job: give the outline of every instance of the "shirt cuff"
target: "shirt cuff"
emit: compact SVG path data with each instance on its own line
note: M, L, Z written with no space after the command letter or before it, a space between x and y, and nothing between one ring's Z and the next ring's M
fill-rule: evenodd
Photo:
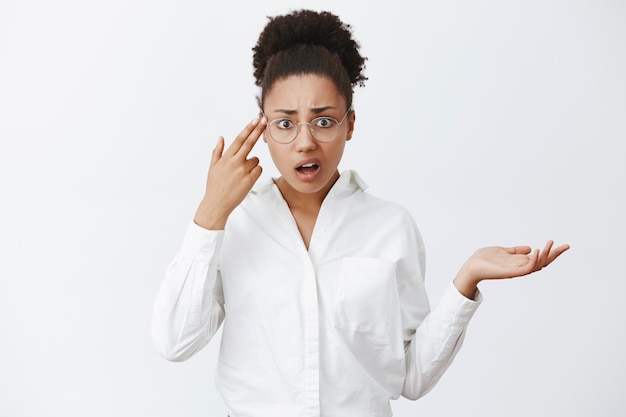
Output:
M188 226L181 248L180 252L184 257L199 261L203 261L210 262L217 258L219 254L224 234L224 230L208 230L203 228L192 221Z
M467 298L459 292L452 282L443 295L437 307L438 312L440 316L447 317L449 321L459 324L463 326L468 323L482 302L483 298L482 293L476 288L475 299L473 300Z

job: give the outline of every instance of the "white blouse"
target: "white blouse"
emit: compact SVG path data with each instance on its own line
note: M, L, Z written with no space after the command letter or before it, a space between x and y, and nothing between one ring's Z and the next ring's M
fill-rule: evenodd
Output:
M343 173L324 200L307 250L286 202L271 179L257 185L229 218L224 231L209 231L191 223L181 249L169 266L154 305L152 332L156 347L166 359L184 361L205 346L223 322L223 328L216 383L232 417L321 416L341 416L378 417L391 416L390 400L400 396L415 399L430 391L447 368L461 345L466 327L482 298L478 291L475 301L464 298L452 283L432 313L424 285L424 246L412 216L401 206L374 197L363 191L367 187L354 171Z

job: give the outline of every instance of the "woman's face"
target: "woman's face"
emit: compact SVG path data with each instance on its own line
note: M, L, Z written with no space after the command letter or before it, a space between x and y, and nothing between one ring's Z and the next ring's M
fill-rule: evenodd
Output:
M308 124L300 125L295 140L287 144L275 142L270 135L269 126L264 133L264 140L268 145L271 156L281 176L276 182L283 195L292 197L301 194L318 194L322 199L339 177L338 166L341 159L346 141L351 139L354 127L355 117L353 110L346 115L349 104L330 79L324 76L309 74L289 76L276 82L268 93L266 93L263 111L269 123L277 119L289 119L281 122L281 126L292 126L296 123L308 123L319 117L329 117L341 122L336 138L330 142L320 142L314 139ZM321 119L319 125L324 126L327 120Z

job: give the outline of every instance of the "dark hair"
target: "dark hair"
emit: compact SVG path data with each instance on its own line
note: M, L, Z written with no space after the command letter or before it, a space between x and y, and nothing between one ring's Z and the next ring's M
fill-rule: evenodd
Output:
M266 93L270 91L276 81L291 75L304 74L317 74L329 77L344 96L349 105L352 101L353 87L357 85L362 87L367 79L363 74L367 58L360 56L359 45L352 37L351 26L342 22L337 16L329 12L317 12L309 10L298 10L285 15L268 17L269 21L261 33L255 47L253 57L254 74L257 84L262 89L258 104L262 107Z

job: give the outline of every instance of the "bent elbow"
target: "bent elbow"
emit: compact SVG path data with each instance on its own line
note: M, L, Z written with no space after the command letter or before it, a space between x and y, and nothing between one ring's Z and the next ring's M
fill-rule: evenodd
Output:
M401 395L409 400L414 401L428 394L439 382L444 372L445 367L437 367L427 372L420 372L408 373L405 379L403 389Z
M185 346L181 341L166 332L159 331L153 326L151 337L152 336L153 345L159 355L165 359L172 362L182 362L190 358L195 352L190 350L189 346Z
M152 337L153 345L159 355L165 359L172 362L180 362L185 361L188 357L184 353L184 351L177 347L175 343L153 334Z
M175 335L167 331L161 331L153 328L152 335L153 344L160 355L167 360L173 362L182 362L188 360L205 346L212 337L201 332L194 334L188 334L184 336Z
M161 340L153 337L153 343L159 355L165 359L172 362L181 362L185 361L191 357L196 352L187 348L171 341Z
M161 349L160 351L159 349L159 354L165 359L171 362L183 362L190 358L191 356L192 355L188 355L183 352L178 351L174 350L167 350Z
M409 400L413 401L417 400L421 398L431 391L435 384L430 385L422 385L414 386L409 389L405 386L405 387L401 395Z

